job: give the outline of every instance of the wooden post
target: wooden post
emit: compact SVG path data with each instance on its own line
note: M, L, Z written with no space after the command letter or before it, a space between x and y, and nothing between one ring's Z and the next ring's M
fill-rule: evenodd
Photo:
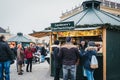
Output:
M50 56L52 52L52 46L51 48L52 44L52 32L50 32ZM50 58L51 60L51 55Z
M106 28L103 28L103 80L106 80Z
M56 32L57 34L57 40L59 40L58 32Z

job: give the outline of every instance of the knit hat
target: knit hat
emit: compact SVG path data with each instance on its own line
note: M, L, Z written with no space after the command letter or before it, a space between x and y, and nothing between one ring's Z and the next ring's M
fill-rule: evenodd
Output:
M59 45L59 41L57 40L55 41L54 42L55 45Z
M71 41L71 37L66 37L66 42L70 42Z
M4 41L2 40L6 37L3 35L0 36L0 41Z
M88 44L88 46L95 46L95 42L93 41L89 41Z

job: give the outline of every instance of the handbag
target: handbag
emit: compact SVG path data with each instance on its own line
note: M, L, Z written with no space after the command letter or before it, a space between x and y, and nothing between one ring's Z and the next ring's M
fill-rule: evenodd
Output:
M98 61L95 55L92 55L90 66L91 69L97 69L98 67Z

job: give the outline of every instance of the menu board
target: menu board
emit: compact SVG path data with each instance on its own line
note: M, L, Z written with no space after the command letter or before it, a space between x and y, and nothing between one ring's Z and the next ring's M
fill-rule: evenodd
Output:
M58 36L61 37L65 37L69 36L73 37L86 36L95 36L102 35L102 30L100 29L95 29L97 30L92 30L78 31L70 31L58 32Z

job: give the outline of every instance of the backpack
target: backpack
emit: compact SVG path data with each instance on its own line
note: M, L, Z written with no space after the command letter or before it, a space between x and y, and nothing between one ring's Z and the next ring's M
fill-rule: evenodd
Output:
M98 67L98 61L95 55L92 55L90 66L91 69L97 69Z

